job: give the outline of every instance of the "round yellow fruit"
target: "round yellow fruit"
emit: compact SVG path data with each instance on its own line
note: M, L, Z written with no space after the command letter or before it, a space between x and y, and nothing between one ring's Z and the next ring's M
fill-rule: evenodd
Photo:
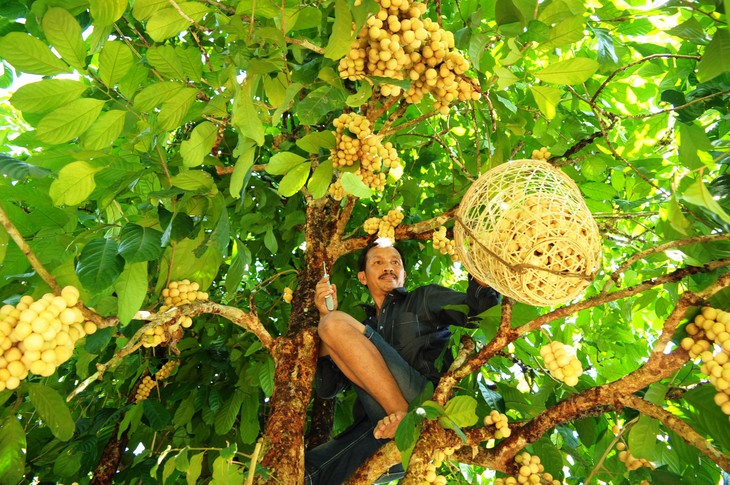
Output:
M79 295L79 290L72 286L67 286L62 289L61 294L65 301L68 307L74 307L78 302L80 294Z

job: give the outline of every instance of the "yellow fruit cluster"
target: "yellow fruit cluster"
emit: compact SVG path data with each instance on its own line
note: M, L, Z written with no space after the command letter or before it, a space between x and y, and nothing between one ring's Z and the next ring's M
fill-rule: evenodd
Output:
M582 364L577 358L573 347L565 345L561 342L553 341L549 344L544 346L540 349L540 353L543 358L545 365L549 369L552 376L570 386L575 386L583 372Z
M472 80L463 76L470 66L467 60L454 49L454 36L429 18L422 18L427 8L424 3L405 0L379 0L380 11L368 19L345 57L339 63L340 77L357 81L367 76L385 77L397 80L410 80L411 85L405 92L405 100L410 103L418 103L426 94L431 93L435 99L434 107L444 114L448 114L450 103L455 100L479 99L480 95ZM383 96L399 96L403 90L395 84L381 84L379 88Z
M395 228L404 220L404 215L400 209L392 209L382 218L373 217L366 220L363 225L363 229L369 234L373 234L378 233L378 237L388 238L394 240L395 238Z
M333 121L335 129L336 145L332 150L330 158L335 169L352 166L359 162L359 167L355 173L367 186L381 191L385 188L386 175L385 169L394 169L400 166L400 161L396 150L390 142L382 144L381 138L372 132L370 122L365 116L349 113L344 113ZM338 201L344 197L344 191L339 181L329 187L329 194Z
M541 484L560 485L560 481L553 478L550 473L544 472L544 468L539 457L525 452L516 455L514 461L519 465L519 473L517 477L499 478L495 479L494 485L503 485L530 484Z
M97 329L96 324L90 321L85 322L81 310L76 307L79 300L79 292L73 285L63 288L59 296L49 292L36 301L29 295L22 296L17 305L5 305L0 308L0 392L6 389L14 389L31 373L45 377L52 375L58 366L65 362L72 356L75 343L87 334L94 333Z
M157 385L156 381L150 376L145 376L139 386L135 395L135 402L138 403L148 398L151 392Z
M702 364L700 370L708 376L710 381L718 392L713 399L726 415L730 415L730 313L710 307L704 307L701 312L695 317L694 321L686 326L686 330L690 337L684 338L681 342L681 347L688 351L692 358L700 357Z
M537 160L542 160L546 161L550 158L551 154L546 147L541 147L540 149L536 149L532 151L532 154L531 158Z
M435 450L433 453L433 461L427 465L423 485L431 484L444 485L448 482L446 478L438 473L438 469L448 457L454 454L455 450L454 448L449 447L442 450Z
M638 458L634 457L628 449L625 443L621 442L616 444L617 451L619 450L618 459L625 464L628 470L632 471L643 467L647 467L653 469L656 467L653 464L647 460L643 458Z
M508 425L508 417L504 414L499 413L497 410L491 410L490 414L486 416L483 421L485 425L494 425L496 429L495 436L494 434L495 439L501 439L509 437L511 435L511 431Z
M441 252L441 254L450 255L453 261L457 261L458 257L455 251L455 244L453 240L448 239L446 233L447 231L445 226L441 226L433 232L432 239L433 246Z
M283 295L282 296L283 300L287 303L291 303L293 296L293 292L291 288L287 287L285 287L283 291Z
M162 313L172 307L186 304L198 300L207 300L209 295L205 292L199 291L199 284L196 282L191 282L186 279L179 281L173 281L169 283L168 287L162 290L162 295L164 298L164 305L159 308Z
M158 384L158 382L162 381L171 375L178 361L170 360L163 365L155 374L154 378L147 376L144 377L137 390L135 397L135 402L138 403L148 398L151 392Z

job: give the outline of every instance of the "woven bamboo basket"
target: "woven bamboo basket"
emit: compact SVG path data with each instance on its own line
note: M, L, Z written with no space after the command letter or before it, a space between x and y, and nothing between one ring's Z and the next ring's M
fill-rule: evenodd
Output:
M550 306L564 303L574 298L586 288L599 269L601 257L601 243L598 228L575 183L561 171L546 162L537 160L516 160L501 165L484 173L466 193L457 212L454 233L456 251L465 268L476 278L488 284L503 294L523 303L539 306Z

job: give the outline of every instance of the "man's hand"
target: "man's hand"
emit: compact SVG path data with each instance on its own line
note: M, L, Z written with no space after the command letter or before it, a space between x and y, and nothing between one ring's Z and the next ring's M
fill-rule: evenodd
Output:
M333 310L337 310L338 306L337 292L336 285L329 283L329 277L324 277L316 284L315 295L315 304L321 316L323 316L330 313L325 303L325 297L329 295L333 300L334 306Z

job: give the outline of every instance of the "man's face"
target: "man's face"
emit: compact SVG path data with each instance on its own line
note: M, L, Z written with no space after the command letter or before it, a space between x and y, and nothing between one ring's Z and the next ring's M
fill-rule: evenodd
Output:
M365 271L358 272L358 277L361 283L365 284L368 288L373 296L380 294L383 295L398 287L403 287L406 275L400 255L394 247L389 246L387 247L374 247L367 252Z

